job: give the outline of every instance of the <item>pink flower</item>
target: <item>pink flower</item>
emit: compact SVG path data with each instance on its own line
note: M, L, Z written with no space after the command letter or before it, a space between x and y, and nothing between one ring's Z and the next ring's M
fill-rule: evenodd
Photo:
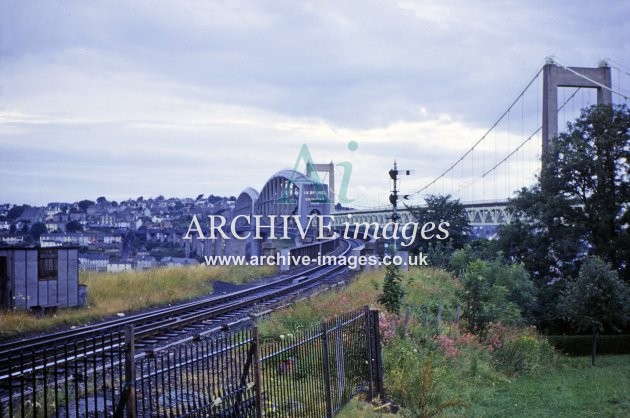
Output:
M455 341L444 335L440 335L436 337L436 341L437 341L443 354L451 359L455 357L460 353L455 344Z

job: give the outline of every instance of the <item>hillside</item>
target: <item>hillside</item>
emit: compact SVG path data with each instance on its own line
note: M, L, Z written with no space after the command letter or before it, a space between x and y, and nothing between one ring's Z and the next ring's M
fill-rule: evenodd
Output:
M342 290L322 294L279 311L262 320L259 325L262 335L267 338L278 338L316 324L322 320L367 305L381 310L380 328L382 335L386 399L402 406L401 415L410 417L443 416L623 416L630 406L630 364L628 356L603 356L597 367L591 367L587 357L568 357L559 353L532 327L491 323L483 334L469 331L464 317L455 325L457 307L463 295L460 281L444 271L428 268L419 268L406 273L402 280L407 306L400 317L386 313L377 302L383 280L384 271L362 273L354 282ZM339 416L347 418L380 416L385 409L362 402L360 396L343 409ZM436 325L436 313L441 310L441 320Z

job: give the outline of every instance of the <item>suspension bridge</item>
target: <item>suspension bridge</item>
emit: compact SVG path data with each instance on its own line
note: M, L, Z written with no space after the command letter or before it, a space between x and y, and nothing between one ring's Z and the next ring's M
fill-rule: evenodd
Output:
M612 60L601 61L597 67L571 67L553 58L547 58L544 64L530 79L489 128L476 138L471 138L470 146L447 167L429 177L430 173L422 173L428 180L423 186L413 190L400 189L400 196L405 196L410 204L421 206L426 195L449 195L461 202L466 209L473 235L490 238L496 234L499 226L511 223L515 217L508 207L509 199L517 190L534 185L541 170L542 157L555 137L586 108L596 104L627 104L630 97L630 69ZM311 161L307 165L305 174L290 169L279 171L270 177L259 192L251 187L244 189L236 200L231 216L237 220L234 231L245 233L253 228L251 220L256 218L275 219L286 217L296 218L300 221L288 226L274 225L272 221L262 225L267 232L256 239L218 240L211 242L193 241L193 250L201 255L236 253L248 256L265 253L266 239L274 237L275 230L283 230L296 236L297 224L317 227L307 218L311 215L333 215L332 226L341 227L350 220L352 224L368 223L383 226L392 220L392 209L385 196L377 202L357 196L350 209L333 203L342 201L335 189L335 164L316 164ZM413 222L413 218L408 209L401 207L397 214L401 223ZM323 182L312 173L324 172Z
M595 104L627 104L630 96L630 69L612 60L601 61L597 67L571 67L553 58L547 58L545 63L526 84L515 98L485 132L449 166L439 173L422 187L414 191L401 190L401 194L420 205L425 195L449 195L461 201L466 209L471 226L481 232L485 229L490 232L500 225L509 224L513 219L513 215L508 209L508 200L516 191L534 184L541 168L542 157L552 140L580 115L581 110ZM359 208L332 211L339 226L351 216L353 222L383 223L391 219L391 206L382 204ZM412 221L412 216L406 208L400 208L399 213L401 223Z

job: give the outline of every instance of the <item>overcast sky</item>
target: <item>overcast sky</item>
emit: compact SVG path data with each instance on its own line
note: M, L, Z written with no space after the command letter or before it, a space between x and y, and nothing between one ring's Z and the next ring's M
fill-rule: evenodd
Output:
M573 66L596 66L603 57L630 67L630 1L532 1L470 2L394 0L318 1L22 1L0 0L0 202L39 204L105 196L111 200L162 195L182 197L204 194L238 195L247 185L259 190L274 172L294 165L302 144L307 144L315 162L352 162L349 198L380 203L389 186L386 173L395 158L403 167L417 170L404 186L410 190L422 186L456 159L486 131L551 55ZM529 104L521 110L535 124L535 108ZM352 140L360 146L353 152L347 147Z

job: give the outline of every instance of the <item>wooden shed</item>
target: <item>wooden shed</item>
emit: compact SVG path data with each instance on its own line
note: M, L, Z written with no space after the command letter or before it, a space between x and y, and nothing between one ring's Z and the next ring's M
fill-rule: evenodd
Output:
M28 247L0 247L0 308L7 309L46 309L60 307L73 307L79 305L78 256L78 247L58 247L50 248Z

